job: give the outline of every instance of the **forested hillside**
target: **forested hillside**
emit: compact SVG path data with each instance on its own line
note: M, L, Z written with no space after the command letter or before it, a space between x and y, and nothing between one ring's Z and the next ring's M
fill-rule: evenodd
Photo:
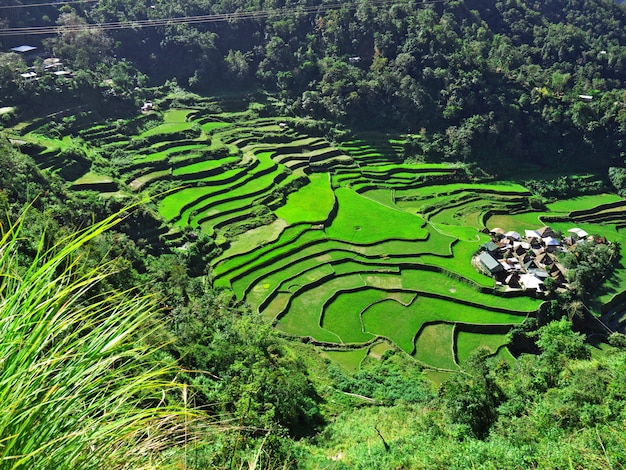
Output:
M340 3L328 0L115 0L52 2L20 0L0 6L0 256L0 390L0 445L0 468L351 468L621 468L626 466L626 335L626 265L620 255L626 221L626 6L612 0L359 0ZM535 229L541 221L565 236L573 224L590 230L588 242L548 262L559 265L542 292L504 292L501 281L480 272L470 261L481 245L503 240L505 231Z
M578 167L603 169L623 164L626 15L624 8L609 0L577 0L542 2L518 1L377 2L371 1L345 2L340 7L323 1L278 2L208 1L146 3L106 0L95 3L8 9L7 26L19 28L60 25L60 35L20 35L16 33L1 37L4 50L27 41L44 48L83 71L73 88L84 80L99 83L105 96L134 100L134 87L171 79L198 91L213 92L226 88L262 87L277 94L285 111L373 129L381 125L427 138L415 140L415 153L428 161L459 160L515 168L511 158L527 160L560 169ZM7 70L2 74L4 98L31 100L50 96L59 85L48 82L34 97L28 86L15 87ZM124 24L102 30L87 27L88 23ZM190 22L156 21L160 19L192 17ZM102 86L105 76L113 80Z

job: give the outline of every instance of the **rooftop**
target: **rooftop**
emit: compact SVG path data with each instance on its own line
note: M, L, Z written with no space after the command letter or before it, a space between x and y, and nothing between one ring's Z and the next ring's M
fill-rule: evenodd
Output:
M37 49L35 48L37 47L26 45L21 45L23 46L19 46L12 48L11 47L11 51L18 53L25 53L30 52Z

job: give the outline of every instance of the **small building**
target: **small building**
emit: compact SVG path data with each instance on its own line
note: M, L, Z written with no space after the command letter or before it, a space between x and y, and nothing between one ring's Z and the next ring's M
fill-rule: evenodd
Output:
M581 94L577 96L581 101L588 102L592 101L593 100L593 96L589 95Z
M43 69L46 71L51 70L55 70L59 69L63 67L63 64L60 59L56 58L47 58L43 60Z
M524 267L527 272L536 269L540 268L539 267L534 258L531 258L531 259L524 263Z
M549 236L541 239L545 247L546 251L550 253L556 251L561 245L561 243L556 239L551 236Z
M525 230L525 238L530 242L535 239L540 239L542 238L540 234L537 231L533 230Z
M520 255L517 257L521 265L525 265L528 262L534 259L532 255L529 253L525 253L521 255Z
M479 256L479 260L484 268L492 274L496 274L504 271L504 267L490 254L484 250Z
M536 234L537 232L539 234L541 238L551 237L555 237L555 233L550 226L544 226L536 230Z
M509 261L505 259L498 260L504 271L509 272L513 271L514 269L514 265L513 263L509 263Z
M585 230L578 228L574 227L576 228L569 229L568 232L574 241L581 240L579 239L584 239L589 235Z
M518 243L521 239L521 235L517 232L513 231L510 231L505 233L505 237L506 237L514 241L518 241Z
M530 245L526 243L516 242L515 241L513 247L513 251L517 256L521 256L527 253L530 248Z
M59 78L72 78L72 72L64 70L58 70L53 72L54 75Z
M548 253L542 253L541 255L536 258L536 260L540 265L547 266L552 265L555 261L552 256Z
M520 277L520 284L526 289L530 290L534 290L538 292L541 292L543 288L543 281L537 277L533 274L521 274Z
M24 55L33 53L37 48L33 46L27 45L22 45L15 47L11 48L11 51L20 54Z
M353 56L348 58L348 62L351 64L357 63L361 62L362 58L359 56Z
M491 241L483 244L482 244L480 248L485 251L489 253L498 253L500 248L500 246L496 243Z
M37 73L33 71L28 71L30 72L21 73L20 76L23 79L27 82L37 81L38 77Z
M567 280L565 276L562 272L557 270L556 272L550 273L550 277L554 280L557 286L562 286L566 284Z
M154 106L152 102L151 101L147 101L142 105L141 110L142 112L146 112L154 109Z
M571 236L567 236L562 239L562 246L566 246L569 247L573 246L576 242L576 240Z
M507 276L504 282L507 285L512 288L514 288L518 289L521 287L520 282L520 277L519 273L515 272L513 272Z
M552 276L559 274L559 273L565 275L566 269L559 263L553 263L553 264L549 269L548 273Z
M512 248L513 244L513 240L505 236L503 238L499 240L498 245L501 249L505 249Z

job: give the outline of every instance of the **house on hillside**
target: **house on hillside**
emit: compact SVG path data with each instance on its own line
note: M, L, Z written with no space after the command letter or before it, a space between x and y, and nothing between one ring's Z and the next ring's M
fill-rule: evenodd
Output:
M554 263L548 272L551 278L555 280L556 284L560 286L567 284L567 280L566 276L564 272L564 268L560 267L557 263Z
M500 249L500 245L492 241L484 243L480 246L481 250L485 251L493 255L493 254L498 253Z
M493 275L504 272L504 268L500 262L493 257L489 252L483 251L479 256L479 260L483 267L489 272Z
M23 45L11 48L11 51L24 56L34 54L37 48L33 46L27 45Z
M538 292L541 292L543 288L543 281L534 275L529 273L520 274L519 281L523 288L529 290L534 290Z
M547 252L545 252L540 254L540 255L536 257L536 261L538 262L540 266L548 266L552 265L555 261L554 258Z
M52 71L59 70L63 68L63 64L59 58L56 58L50 57L45 59L44 59L42 64L43 68L44 71L49 72L47 71Z
M523 242L515 242L513 246L513 252L514 252L516 256L522 256L526 254L530 248L530 244Z
M30 82L38 80L38 74L34 71L28 71L30 72L21 73L20 75L21 79L22 79L27 82Z
M26 61L28 65L32 65L35 58L42 54L36 49L38 48L33 46L27 45L22 45L15 47L11 48L10 51L15 53L19 55Z
M579 228L573 228L568 230L568 232L574 241L575 242L579 240L583 240L587 238L589 234L586 231Z
M506 237L514 241L515 242L520 242L521 238L521 236L518 232L514 231L509 231L504 234L505 236Z
M535 262L535 258L531 258L531 259L524 263L524 268L527 272L531 270L539 269L539 267L536 261Z
M552 228L548 226L544 226L536 230L536 234L537 232L539 234L541 238L554 237L556 236L556 234L552 229Z
M512 272L507 276L505 280L505 284L512 288L518 289L521 288L520 280L520 276L519 272Z
M547 236L549 237L542 238L542 243L545 248L545 251L551 253L556 251L561 247L561 243L558 240L551 236Z
M73 75L71 71L63 70L57 70L53 72L53 75L58 78L68 78L66 79L72 78Z

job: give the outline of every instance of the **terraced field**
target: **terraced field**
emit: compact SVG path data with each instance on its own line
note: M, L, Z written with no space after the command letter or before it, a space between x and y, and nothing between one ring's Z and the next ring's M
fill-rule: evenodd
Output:
M205 101L194 107L151 113L125 123L116 122L94 125L62 140L47 139L34 125L21 138L31 143L33 157L53 172L59 166L54 158L62 153L61 143L72 137L90 153L95 145L115 163L115 175L97 175L77 165L68 178L76 189L91 189L114 195L148 193L155 197L164 225L160 234L181 245L178 235L187 229L213 236L222 251L212 259L207 271L214 286L232 289L235 301L248 303L285 335L311 342L329 351L329 356L353 371L366 356L379 357L387 349L396 346L428 367L443 371L455 369L480 345L511 361L504 348L506 332L540 307L540 299L498 292L491 278L478 273L470 264L471 256L488 237L479 231L487 224L522 230L545 219L555 226L569 219L592 233L597 224L609 224L613 231L605 236L622 239L624 201L616 197L580 206L575 212L562 204L545 213L528 213L528 191L518 184L474 180L461 165L403 163L402 138L377 135L357 136L333 146L328 140L295 130L306 128L300 120L259 117L254 109L232 111L226 103ZM626 281L616 281L610 286L614 299L626 290Z

